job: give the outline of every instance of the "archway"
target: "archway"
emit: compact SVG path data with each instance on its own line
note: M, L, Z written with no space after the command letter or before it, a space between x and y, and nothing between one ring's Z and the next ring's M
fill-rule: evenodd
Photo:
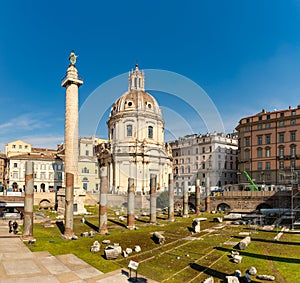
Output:
M217 211L231 212L229 211L231 211L231 207L227 204L226 203L222 203L217 206Z
M260 203L256 208L257 211L260 211L262 209L271 209L272 207L272 206L266 203Z
M45 199L44 199L40 201L39 204L39 209L52 209L53 207L53 206L50 201L51 200Z
M40 188L41 192L45 192L45 184L43 182L40 186Z

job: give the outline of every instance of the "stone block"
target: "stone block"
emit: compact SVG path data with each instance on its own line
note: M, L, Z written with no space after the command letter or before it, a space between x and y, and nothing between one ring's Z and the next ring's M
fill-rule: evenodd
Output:
M257 273L257 269L256 268L252 266L251 268L250 266L250 270L249 268L248 272L252 277L252 275L256 275Z
M234 255L236 256L233 256L233 262L239 264L242 262L242 256L238 255Z
M239 283L239 281L238 277L234 276L226 276L227 282L228 283Z
M137 252L141 252L141 247L138 245L136 245L134 249L136 253Z
M261 280L274 281L275 281L275 276L269 275L257 275L257 278Z

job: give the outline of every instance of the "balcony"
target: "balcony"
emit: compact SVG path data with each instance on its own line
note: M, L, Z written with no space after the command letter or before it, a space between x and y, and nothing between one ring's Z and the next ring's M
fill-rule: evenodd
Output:
M279 155L281 156L277 156L276 159L279 160L283 160L283 159L287 160L294 159L300 159L300 155Z

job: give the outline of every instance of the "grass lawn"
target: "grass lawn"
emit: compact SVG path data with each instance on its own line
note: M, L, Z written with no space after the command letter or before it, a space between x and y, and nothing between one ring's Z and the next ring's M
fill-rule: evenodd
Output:
M139 230L126 230L126 223L119 221L113 210L109 210L108 219L109 236L96 234L94 238L80 237L81 232L87 232L98 226L98 208L87 208L92 214L86 217L87 223L81 223L81 217L74 217L74 233L79 236L79 240L63 240L60 231L53 218L54 227L44 228L43 224L34 223L34 236L37 240L34 246L30 246L31 251L48 251L54 255L72 253L103 272L107 272L128 266L129 260L134 259L140 262L139 273L160 282L203 282L208 276L213 276L216 282L225 282L225 275L231 275L237 269L241 270L243 275L252 265L256 267L258 274L267 274L276 276L276 282L300 282L300 231L297 233L285 232L278 242L274 240L277 231L264 231L259 229L252 231L245 225L234 225L212 222L213 218L220 215L202 213L201 217L208 217L207 221L201 221L201 232L196 234L191 231L192 219L197 217L193 215L189 218L176 217L176 221L172 223L168 222L165 215L158 215L158 225L148 224L149 216L139 216L135 223ZM140 245L142 250L139 254L134 252L124 259L121 255L115 260L105 260L104 255L105 245L101 244L101 253L90 253L90 247L95 240L101 241L108 238L113 243L119 243L123 249L132 248L136 245ZM239 232L251 232L251 244L244 250L239 252L243 257L241 265L233 263L230 258L230 253L233 248L233 244L229 245L225 242L238 242L245 236L240 236ZM166 240L163 245L156 244L151 238L153 231L160 231L164 236ZM253 277L251 282L264 282ZM215 228L222 224L223 228Z

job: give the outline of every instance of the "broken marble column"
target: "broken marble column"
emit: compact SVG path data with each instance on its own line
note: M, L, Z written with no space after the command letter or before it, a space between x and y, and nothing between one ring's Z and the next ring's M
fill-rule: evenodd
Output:
M200 222L201 222L200 218L195 218L192 223L192 227L193 227L195 233L199 233L200 231Z
M100 168L100 192L99 211L99 226L98 230L100 234L104 234L108 233L107 224L107 199L108 185L107 166L104 166Z
M156 223L156 180L157 176L154 174L150 174L150 223Z
M168 182L169 188L169 193L168 195L169 199L168 216L168 220L172 222L174 221L174 189L173 174L171 173L167 176L169 177Z
M184 181L183 194L183 217L186 218L189 216L188 213L189 209L188 204L188 181Z
M25 190L24 209L23 230L23 239L26 240L32 240L33 238L33 216L34 194L34 165L32 161L26 161L25 166Z
M162 234L158 232L154 232L153 234L153 238L156 243L160 244L164 244L165 240L165 238Z
M200 195L201 197L200 192L200 181L198 178L196 181L195 197L196 215L198 215L200 214Z
M70 238L74 235L73 228L73 219L74 199L74 175L71 173L66 172L66 181L65 200L65 226L64 235L66 238Z
M209 177L206 177L206 194L205 205L205 209L208 213L209 212L211 211L210 202L210 181Z
M251 242L251 238L252 237L248 236L246 237L240 241L238 245L240 250L242 250L246 249Z
M134 229L135 227L135 215L134 211L135 207L135 203L134 186L134 179L132 178L128 178L128 202L127 221L127 228L130 229Z

